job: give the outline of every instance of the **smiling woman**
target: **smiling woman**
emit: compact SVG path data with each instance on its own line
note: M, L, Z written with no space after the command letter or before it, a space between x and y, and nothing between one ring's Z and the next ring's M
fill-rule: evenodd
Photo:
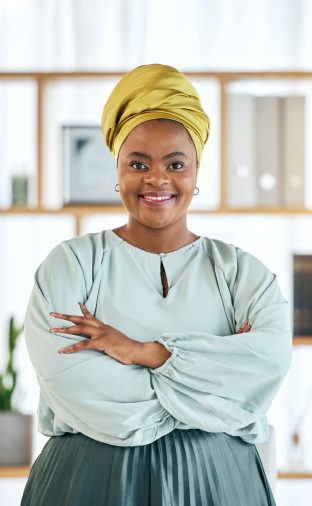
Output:
M275 275L253 256L231 245L194 234L187 226L187 209L196 191L196 181L202 150L209 134L209 119L202 109L196 91L184 75L172 67L154 64L137 68L122 78L113 91L104 109L102 127L107 144L116 157L120 195L128 214L128 222L121 227L65 241L54 248L38 268L26 315L25 332L29 353L40 383L39 430L50 438L33 467L23 495L22 506L88 505L131 506L261 506L276 505L255 444L268 438L267 410L289 367L291 352L291 334L287 304L280 291Z

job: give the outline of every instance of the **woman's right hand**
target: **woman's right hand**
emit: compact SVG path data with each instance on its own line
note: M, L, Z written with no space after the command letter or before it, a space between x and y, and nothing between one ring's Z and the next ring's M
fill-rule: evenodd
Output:
M138 363L136 357L141 353L142 343L128 337L118 330L94 317L88 310L84 304L80 304L81 310L84 316L71 315L55 312L50 313L54 318L70 321L74 325L65 327L57 327L49 329L51 333L62 333L72 335L85 335L87 339L83 339L76 343L59 350L59 353L66 354L75 353L83 350L90 349L101 351L125 365L134 364Z

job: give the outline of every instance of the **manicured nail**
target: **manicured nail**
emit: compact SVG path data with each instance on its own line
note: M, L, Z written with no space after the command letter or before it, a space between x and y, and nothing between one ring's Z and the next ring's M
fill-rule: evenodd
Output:
M58 352L59 353L61 354L66 353L64 354L69 353L67 354L71 353L70 349L69 349L65 347L66 348L59 349Z

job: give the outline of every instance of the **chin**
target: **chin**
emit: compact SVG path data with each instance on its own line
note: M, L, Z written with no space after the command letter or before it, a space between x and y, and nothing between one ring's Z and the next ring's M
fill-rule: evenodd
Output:
M179 223L179 220L173 220L175 221L169 220L140 220L140 223L144 226L151 229L158 230L169 228Z

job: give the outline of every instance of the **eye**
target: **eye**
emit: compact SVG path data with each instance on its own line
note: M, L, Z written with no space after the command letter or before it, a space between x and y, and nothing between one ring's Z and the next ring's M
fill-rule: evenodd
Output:
M174 162L168 167L171 168L174 170L178 170L184 167L184 164L181 162Z
M130 166L137 170L141 171L142 170L146 170L149 168L146 165L140 162L132 162L131 161Z

